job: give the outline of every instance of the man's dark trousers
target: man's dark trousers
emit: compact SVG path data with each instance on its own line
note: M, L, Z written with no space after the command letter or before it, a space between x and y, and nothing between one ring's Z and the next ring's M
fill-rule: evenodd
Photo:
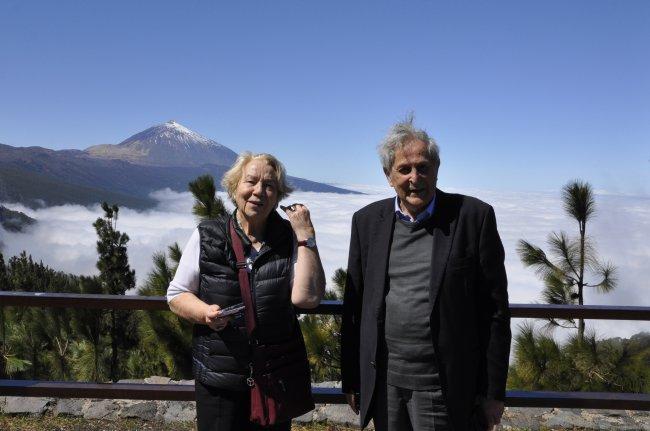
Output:
M388 384L385 373L379 372L377 377L375 397L372 414L375 431L448 431L448 417L441 389L433 390L413 390L399 387Z

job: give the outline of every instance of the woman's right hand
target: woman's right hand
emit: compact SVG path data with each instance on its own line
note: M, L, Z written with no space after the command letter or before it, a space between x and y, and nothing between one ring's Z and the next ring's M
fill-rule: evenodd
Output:
M213 304L206 307L204 318L204 323L212 329L216 331L220 331L223 330L233 316L219 317L219 315L221 308L219 305Z

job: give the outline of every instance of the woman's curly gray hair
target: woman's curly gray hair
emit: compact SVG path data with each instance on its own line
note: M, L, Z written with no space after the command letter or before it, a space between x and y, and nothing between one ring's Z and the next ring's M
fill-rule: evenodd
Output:
M385 174L388 175L395 159L395 154L397 150L402 148L407 144L415 140L419 140L427 144L429 158L436 166L440 166L439 148L434 139L429 137L425 130L416 128L413 124L414 118L412 114L404 120L393 125L378 147L378 151L382 166Z
M235 196L235 192L243 174L244 167L250 162L254 160L263 160L271 166L274 171L278 194L278 203L288 196L294 190L287 182L287 178L286 171L282 163L273 155L265 153L254 154L250 152L246 151L240 154L232 166L224 175L221 182L223 188L227 193L230 199L236 207Z

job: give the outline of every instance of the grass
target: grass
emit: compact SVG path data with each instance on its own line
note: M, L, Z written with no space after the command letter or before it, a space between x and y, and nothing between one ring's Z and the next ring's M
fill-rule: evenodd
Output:
M4 431L128 431L152 431L156 430L165 431L190 431L194 429L193 424L168 424L150 421L144 421L136 419L126 419L117 421L105 420L89 420L81 418L71 417L56 417L50 416L36 417L20 415L0 415L0 429Z
M194 423L167 423L151 421L146 421L139 419L101 420L92 420L67 416L54 417L50 414L40 417L24 415L6 415L0 414L0 431L7 431L195 431ZM292 431L358 431L358 428L351 428L321 423L312 423L305 425L292 425ZM582 428L571 428L566 431L586 431ZM543 431L552 431L548 428L542 428ZM557 427L551 430L558 431ZM519 431L529 431L523 429Z
M194 423L166 423L150 421L145 421L138 419L102 420L92 420L74 417L64 416L55 417L51 415L46 415L42 417L36 417L24 415L0 415L0 430L5 431L155 431L195 431ZM331 425L314 423L306 425L294 425L291 431L351 431L355 429Z

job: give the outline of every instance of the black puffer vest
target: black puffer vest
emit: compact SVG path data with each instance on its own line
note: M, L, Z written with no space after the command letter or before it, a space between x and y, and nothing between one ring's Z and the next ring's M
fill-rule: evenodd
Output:
M256 337L261 343L276 343L289 339L293 334L297 322L291 301L291 289L293 241L293 233L289 223L273 211L267 220L266 241L253 264L250 280L257 322ZM195 379L204 384L230 390L247 390L245 380L248 375L248 365L250 361L250 346L243 319L237 320L218 333L205 325L193 325L193 366ZM232 216L223 216L216 219L202 222L198 227L200 238L200 283L198 297L204 302L225 307L242 302L236 267L236 260L229 234L229 224ZM251 246L250 242L237 226L237 232L241 236L247 256Z

